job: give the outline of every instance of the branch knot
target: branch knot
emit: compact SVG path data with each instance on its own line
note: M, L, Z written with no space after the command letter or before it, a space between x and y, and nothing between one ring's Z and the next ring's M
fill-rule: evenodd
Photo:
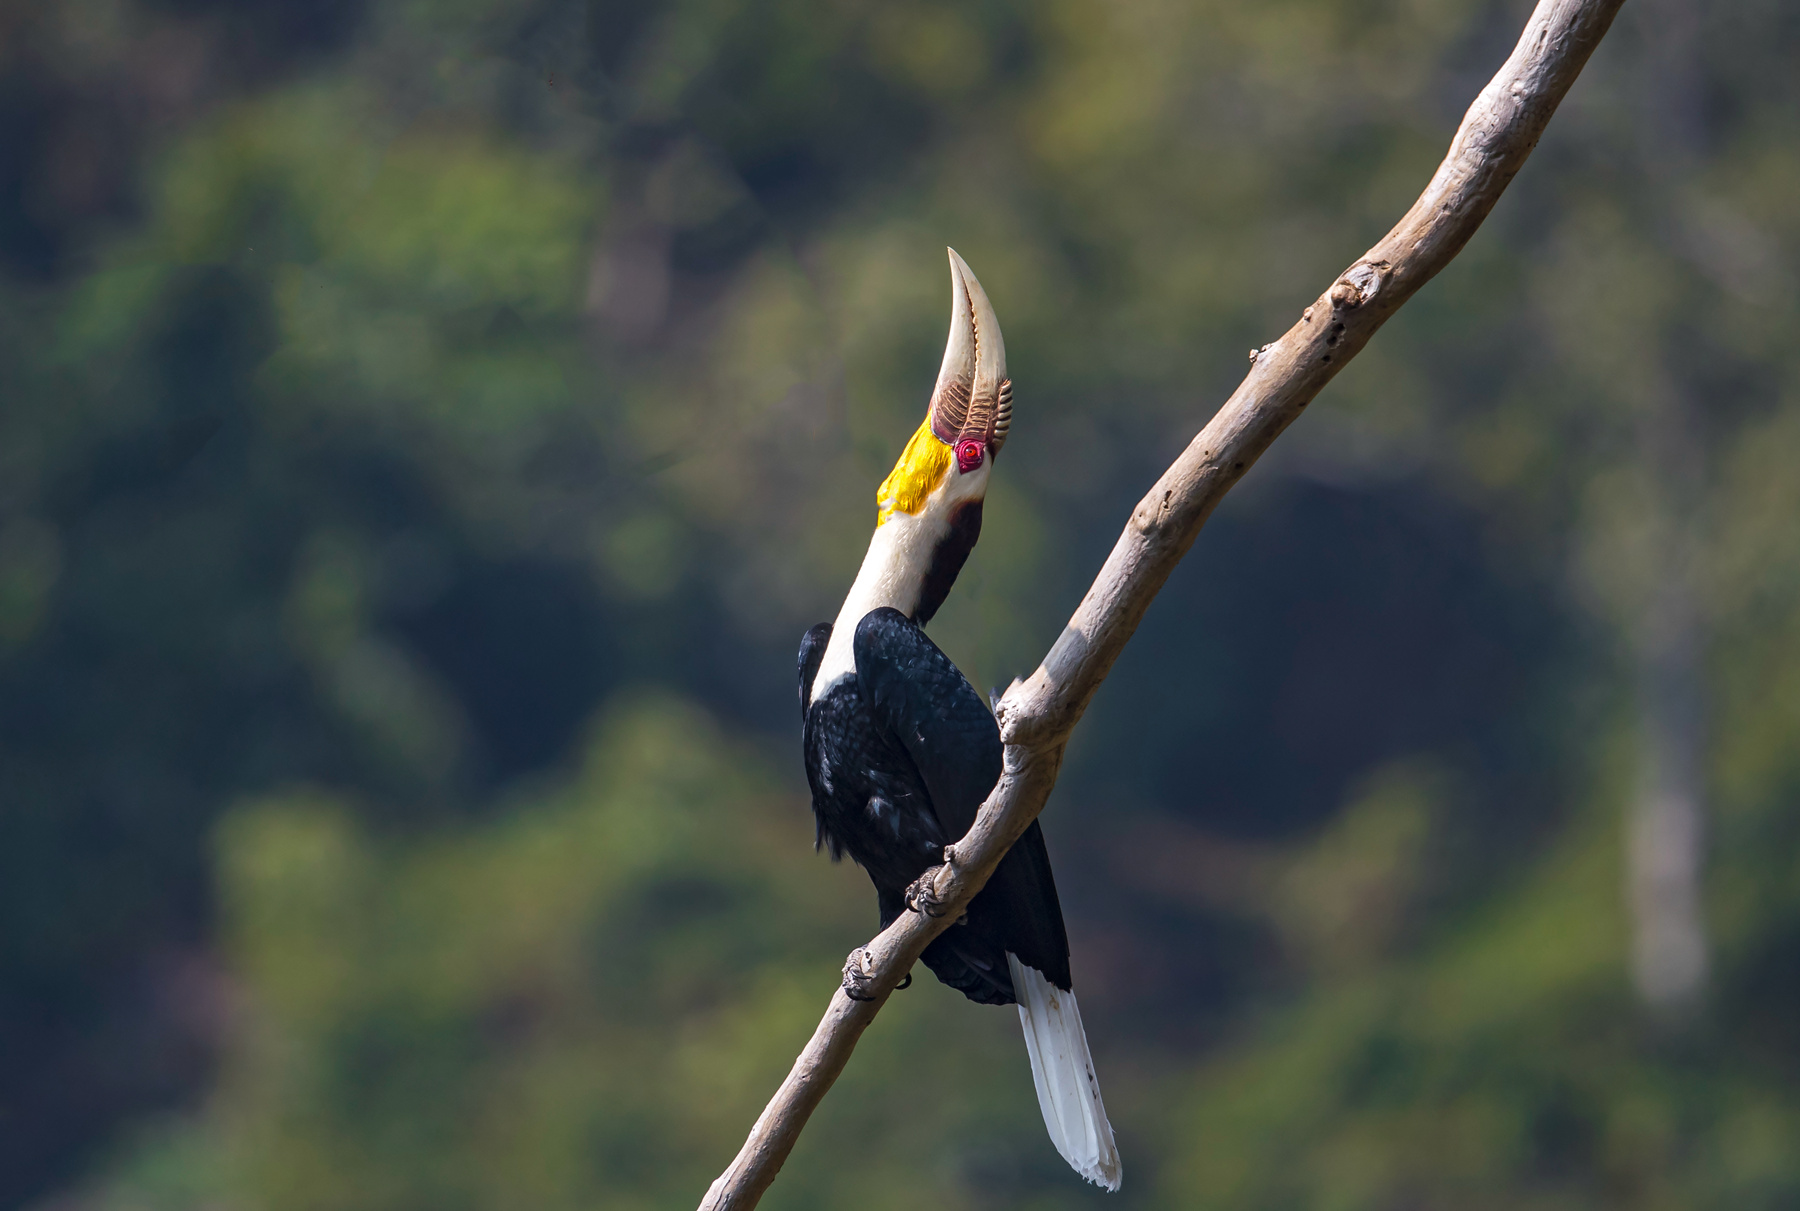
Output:
M1329 298L1335 307L1357 308L1374 298L1385 284L1391 272L1391 265L1385 261L1375 262L1359 261L1344 273L1332 287L1329 293Z

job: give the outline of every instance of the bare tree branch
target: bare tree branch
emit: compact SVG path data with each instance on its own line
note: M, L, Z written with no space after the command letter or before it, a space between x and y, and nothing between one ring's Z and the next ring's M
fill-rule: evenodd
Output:
M871 1001L856 1001L839 989L812 1037L729 1167L707 1192L701 1211L754 1208L784 1162L806 1121L843 1068L862 1033L931 940L957 919L1008 849L1041 810L1056 780L1068 736L1164 582L1226 492L1399 307L1451 260L1475 232L1535 146L1553 113L1612 21L1624 0L1540 0L1510 58L1471 106L1432 181L1400 223L1333 283L1280 339L1256 352L1249 376L1141 502L1071 621L1030 679L1014 683L996 709L1006 747L1004 772L967 835L945 850L946 863L930 874L926 911L907 913L851 958Z

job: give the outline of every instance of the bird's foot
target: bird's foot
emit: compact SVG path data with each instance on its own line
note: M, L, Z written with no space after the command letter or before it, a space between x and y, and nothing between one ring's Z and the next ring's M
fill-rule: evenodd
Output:
M871 956L866 948L859 947L850 952L844 965L842 986L847 996L854 1001L866 1002L875 1000L874 983L875 975Z
M913 881L904 892L904 901L908 909L925 916L935 918L943 916L947 910L945 903L938 895L934 878L943 867L933 867Z

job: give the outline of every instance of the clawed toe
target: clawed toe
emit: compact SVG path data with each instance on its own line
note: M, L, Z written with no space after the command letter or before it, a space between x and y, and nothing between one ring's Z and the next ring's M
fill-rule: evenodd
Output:
M859 947L848 954L843 971L843 988L847 996L854 1001L866 1002L875 1000L875 973L872 957L866 948ZM895 987L895 991L906 989L912 984L913 977L910 970Z
M911 883L904 892L904 901L908 909L926 916L934 918L943 916L946 910L943 902L936 893L934 878L937 867L933 867Z
M875 1000L874 985L874 975L870 956L866 948L859 947L849 953L843 971L843 989L848 997L855 1001L866 1002Z

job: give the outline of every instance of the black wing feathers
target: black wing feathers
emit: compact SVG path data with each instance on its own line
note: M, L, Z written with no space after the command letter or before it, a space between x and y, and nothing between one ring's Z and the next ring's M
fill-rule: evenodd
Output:
M943 831L952 840L964 834L973 823L978 808L999 779L1004 751L994 719L962 674L921 629L898 610L883 607L867 614L857 626L853 647L858 679L874 723L889 730L907 751L924 782Z
M853 647L860 687L875 726L889 730L911 757L948 841L965 835L1002 772L1003 748L995 719L963 675L918 626L897 610L885 608L872 611L858 624ZM1002 957L996 971L992 960L1009 950L1065 990L1071 987L1067 938L1042 831L1035 821L1005 857L971 908L966 931L952 928L927 950L924 960L943 981L979 1001L1004 990L1000 1003L1011 1001L1011 981Z
M941 859L942 847L966 833L1002 772L1003 748L994 718L953 663L902 612L884 607L861 619L852 640L856 673L816 696L814 683L832 628L824 623L807 632L799 652L799 688L804 718L803 745L819 840L836 856L847 853L866 869L876 887L883 928L904 911L904 888ZM1005 954L1010 951L1064 990L1070 987L1067 940L1042 832L1035 822L1001 862L988 884L971 903L965 919L934 939L921 958L940 980L976 1001L1002 1005L1016 999Z

